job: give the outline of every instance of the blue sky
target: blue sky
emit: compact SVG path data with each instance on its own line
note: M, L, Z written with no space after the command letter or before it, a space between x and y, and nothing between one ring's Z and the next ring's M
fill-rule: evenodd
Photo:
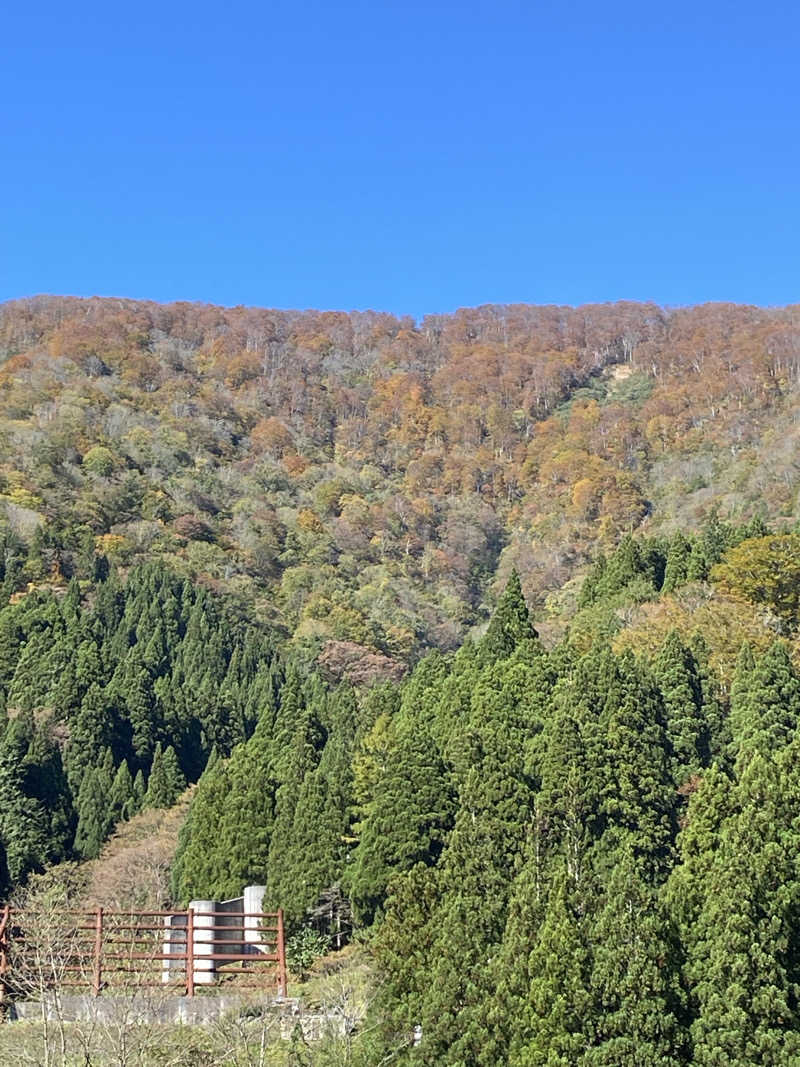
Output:
M650 299L671 305L721 299L767 304L800 303L800 80L800 11L795 3L675 2L670 4L491 2L228 2L143 2L12 5L4 12L0 64L0 299L47 292L286 307L373 308L418 316L486 302L576 303L619 299Z

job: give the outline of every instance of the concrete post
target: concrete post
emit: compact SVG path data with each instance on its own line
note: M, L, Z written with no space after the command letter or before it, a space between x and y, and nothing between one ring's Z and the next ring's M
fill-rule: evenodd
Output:
M162 956L168 956L174 951L173 946L173 937L172 928L173 916L164 916L164 933L162 943ZM172 959L162 959L161 980L163 984L167 984L171 979L171 971L173 963Z
M266 886L252 885L244 887L243 896L243 903L244 951L246 952L250 950L248 946L252 946L254 950L261 952L269 951L269 946L264 943L264 936L260 928L261 919L252 917L254 913L261 913L263 909L263 899Z
M164 917L164 932L162 946L162 956L167 958L162 958L162 983L166 984L173 980L176 972L184 973L185 969L185 955L187 948L187 913L177 913L177 914Z
M208 985L214 983L215 962L209 957L215 952L215 932L212 928L215 924L215 902L211 900L191 900L188 907L194 911L193 934L194 980L195 985Z

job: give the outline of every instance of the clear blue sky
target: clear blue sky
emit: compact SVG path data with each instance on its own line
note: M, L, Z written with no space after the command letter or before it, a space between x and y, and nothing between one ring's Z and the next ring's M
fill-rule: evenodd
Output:
M0 47L0 300L40 292L113 295L283 307L374 308L416 315L487 302L573 303L624 298L679 304L719 299L774 304L800 301L800 12L796 3L684 0L667 4L620 2L363 2L154 2L54 4L7 4Z

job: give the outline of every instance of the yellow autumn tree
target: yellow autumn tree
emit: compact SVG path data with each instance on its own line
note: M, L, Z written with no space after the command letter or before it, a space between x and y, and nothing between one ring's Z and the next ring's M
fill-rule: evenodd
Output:
M800 604L800 534L783 534L748 539L727 551L719 564L712 569L710 579L724 592L734 596L739 596L766 608L776 615L788 629L793 630L797 627Z

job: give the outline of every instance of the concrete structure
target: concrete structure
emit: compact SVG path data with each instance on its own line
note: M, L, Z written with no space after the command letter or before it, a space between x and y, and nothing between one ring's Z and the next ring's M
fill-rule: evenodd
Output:
M315 1040L330 1034L342 1036L346 1033L346 1023L340 1014L305 1008L297 998L273 998L260 995L223 994L195 998L158 995L151 992L125 996L112 996L97 998L91 995L47 995L43 1001L18 1001L9 1006L9 1022L26 1021L40 1023L44 1015L50 1021L73 1022L88 1022L107 1025L174 1024L204 1025L244 1013L250 1016L256 1011L275 1020L277 1032L282 1039L290 1039L298 1023L306 1040Z
M229 955L267 954L274 951L274 942L265 942L261 929L261 916L265 886L245 886L242 896L223 901L197 899L190 901L191 923L186 913L167 916L164 921L163 955L175 957L162 960L162 982L167 983L180 976L185 969L184 958L188 937L191 935L194 985L209 985L214 983L218 961L210 957Z

